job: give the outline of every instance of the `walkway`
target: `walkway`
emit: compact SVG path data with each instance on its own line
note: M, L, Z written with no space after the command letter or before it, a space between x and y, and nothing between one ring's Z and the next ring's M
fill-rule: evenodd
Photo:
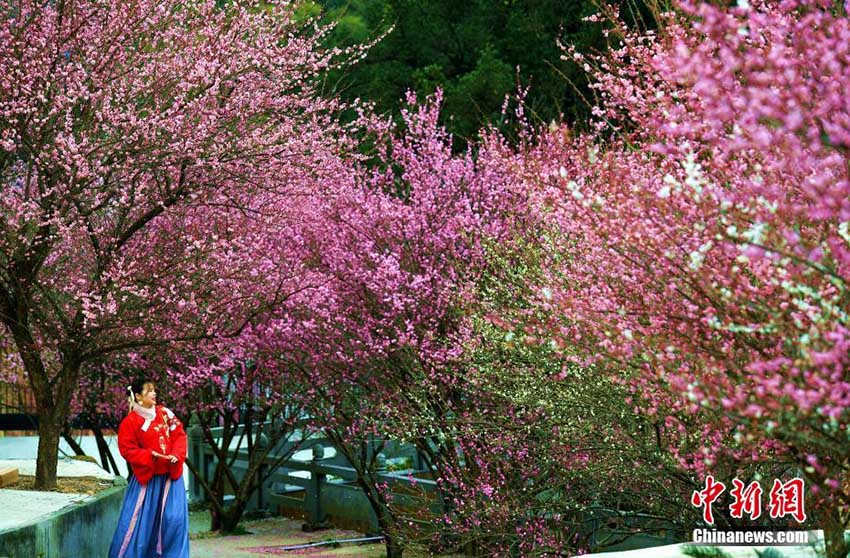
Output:
M382 544L361 545L343 545L337 548L326 546L294 551L284 551L280 547L297 545L333 539L345 539L363 537L360 533L335 529L308 533L302 532L300 528L302 522L284 518L277 517L246 522L242 524L249 534L230 536L211 536L207 533L193 533L190 544L191 558L272 558L276 557L321 558L343 557L352 558L382 558L386 555ZM191 513L191 531L195 531L209 521L207 513Z

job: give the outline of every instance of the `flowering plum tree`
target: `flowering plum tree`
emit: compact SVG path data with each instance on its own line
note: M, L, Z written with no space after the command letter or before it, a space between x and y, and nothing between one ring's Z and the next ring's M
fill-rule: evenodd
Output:
M266 2L142 1L85 1L21 2L4 12L0 33L0 312L2 335L11 339L36 397L39 420L39 448L36 484L40 489L54 487L58 440L83 364L120 350L238 333L256 309L275 303L281 277L275 273L279 251L267 251L253 228L244 234L242 227L274 198L277 205L325 177L321 160L330 148L347 141L332 120L336 102L316 99L314 81L317 73L361 52L318 49L327 29L295 24L289 6Z
M541 203L557 222L563 257L554 263L548 286L539 290L541 304L553 310L553 319L540 331L559 344L585 349L581 361L603 363L627 377L645 414L665 416L670 431L684 428L671 417L682 412L701 418L705 429L705 446L700 453L680 456L683 464L705 474L725 456L742 463L780 456L796 465L786 473L805 475L818 522L826 530L828 556L846 555L843 531L848 521L848 409L850 386L847 375L850 184L850 114L844 93L850 84L850 20L832 3L795 1L746 3L730 8L684 3L659 34L624 34L623 45L606 59L596 59L597 86L605 105L595 111L609 141L570 140L558 131L541 140L536 157L529 157L527 173L537 175Z
M349 159L333 152L337 147L329 143L326 152L314 147L314 163L302 157L303 168L287 178L287 188L282 195L273 191L253 192L250 201L229 217L228 226L238 233L239 249L248 266L232 287L238 288L257 311L234 334L209 338L187 339L111 353L99 362L87 362L71 412L99 437L99 423L117 425L127 412L124 396L128 378L141 375L156 382L162 400L188 425L193 417L205 444L216 454L215 470L209 483L198 473L203 465L188 457L186 462L212 506L212 530L233 531L251 499L272 471L295 451L310 425L302 423L304 405L310 398L310 390L301 383L288 354L264 354L261 340L271 320L279 336L292 331L300 317L297 311L305 306L326 279L305 266L312 253L306 241L325 227L315 209L323 196L332 195L330 185L347 184L353 167ZM249 465L237 478L233 471L236 445L247 457ZM224 496L231 490L235 500L225 507ZM222 427L221 436L212 436L213 427ZM241 301L229 311L246 309ZM315 165L314 172L303 172Z
M452 155L450 136L437 124L440 96L419 106L412 102L404 114L406 127L378 146L377 165L353 176L349 186L319 201L325 229L314 234L309 268L327 279L314 291L302 310L275 317L264 324L265 355L294 355L316 395L315 413L324 429L358 470L360 481L385 532L388 556L400 556L404 542L398 539L398 514L374 475L374 450L365 447L371 439L379 446L386 437L414 442L440 460L430 460L436 469L457 459L450 433L429 422L438 410L444 421L456 412L455 405L473 405L459 400L463 369L454 363L464 350L468 319L465 310L473 299L475 282L485 265L485 248L488 242L508 241L513 221L521 221L523 196L516 186L501 179L506 167L486 163L494 158Z

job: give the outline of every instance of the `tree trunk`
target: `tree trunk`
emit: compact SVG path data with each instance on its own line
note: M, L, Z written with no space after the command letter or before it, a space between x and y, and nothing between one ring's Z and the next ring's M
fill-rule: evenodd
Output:
M73 437L69 428L65 427L62 432L62 437L69 446L74 452L76 456L82 456L86 455L85 452Z
M99 426L95 425L91 427L101 458L102 468L108 472L119 475L118 469L111 451L105 439L102 429Z
M357 481L367 498L376 516L378 524L385 541L386 553L386 558L403 558L403 547L396 536L396 526L394 518L386 502L378 490L374 480L366 478L364 474L359 474Z
M387 558L403 558L403 552L404 548L400 543L396 535L392 519L388 517L389 513L384 505L381 513L378 517L378 522L385 540L386 554Z
M50 382L31 382L36 400L39 420L39 441L35 485L36 490L51 490L56 487L59 441L70 410L70 403L71 395L76 386L79 375L80 361L75 358L70 358L65 354L65 360L56 382L57 386L54 394L53 389Z
M219 504L211 509L211 531L219 531L223 525L225 510L225 480L223 472L223 468L225 464L220 458L216 466L212 484L215 501Z
M38 430L39 438L35 485L35 490L51 490L55 488L59 440L64 427L64 420L67 410L63 415L61 407L56 405L53 392L53 387L38 348L27 326L26 311L14 308L19 320L12 322L4 322L11 332L27 375L27 380L35 398L37 414L39 421Z
M30 376L30 382L35 395L39 420L39 441L35 485L35 490L51 490L56 487L59 441L70 411L71 396L77 384L81 363L76 354L63 352L63 365L55 382L57 387L54 392L51 382L45 382L42 377L35 380Z
M35 485L36 490L51 490L56 487L57 481L58 448L62 429L62 421L57 419L51 412L43 412L39 408L38 449Z
M120 476L120 472L117 466L116 460L115 459L110 449L107 446L107 456L111 465L112 469L112 471L116 476Z
M842 516L840 509L838 505L832 505L827 508L824 516L823 527L825 542L826 558L847 558L849 549L845 537L845 532L846 520Z
M386 531L384 535L386 551L387 558L403 558L403 548L398 542L395 536L388 534Z
M219 525L220 531L223 534L233 533L237 528L247 506L247 501L240 501L236 499L231 504L221 516Z
M218 531L221 523L219 514L215 508L211 508L210 513L210 531L213 532Z
M16 308L15 313L18 317L17 321L5 322L11 333L27 374L27 378L35 399L39 424L38 430L39 438L35 485L36 490L53 490L56 486L59 442L69 413L71 396L77 385L81 364L79 351L70 343L60 349L60 359L63 365L55 377L51 378L45 365L38 347L28 326L25 308Z

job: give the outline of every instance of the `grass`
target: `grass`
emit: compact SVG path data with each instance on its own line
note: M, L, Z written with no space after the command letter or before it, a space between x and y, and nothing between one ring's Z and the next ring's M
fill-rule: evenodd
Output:
M692 558L730 558L730 555L718 548L709 546L685 545L682 550L682 553Z

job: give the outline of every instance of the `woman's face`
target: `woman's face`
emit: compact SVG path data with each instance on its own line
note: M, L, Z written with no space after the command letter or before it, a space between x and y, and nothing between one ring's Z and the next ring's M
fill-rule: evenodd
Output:
M143 390L142 394L137 394L135 395L137 403L146 408L150 408L156 404L156 394L155 387L153 383L148 382L143 385Z

